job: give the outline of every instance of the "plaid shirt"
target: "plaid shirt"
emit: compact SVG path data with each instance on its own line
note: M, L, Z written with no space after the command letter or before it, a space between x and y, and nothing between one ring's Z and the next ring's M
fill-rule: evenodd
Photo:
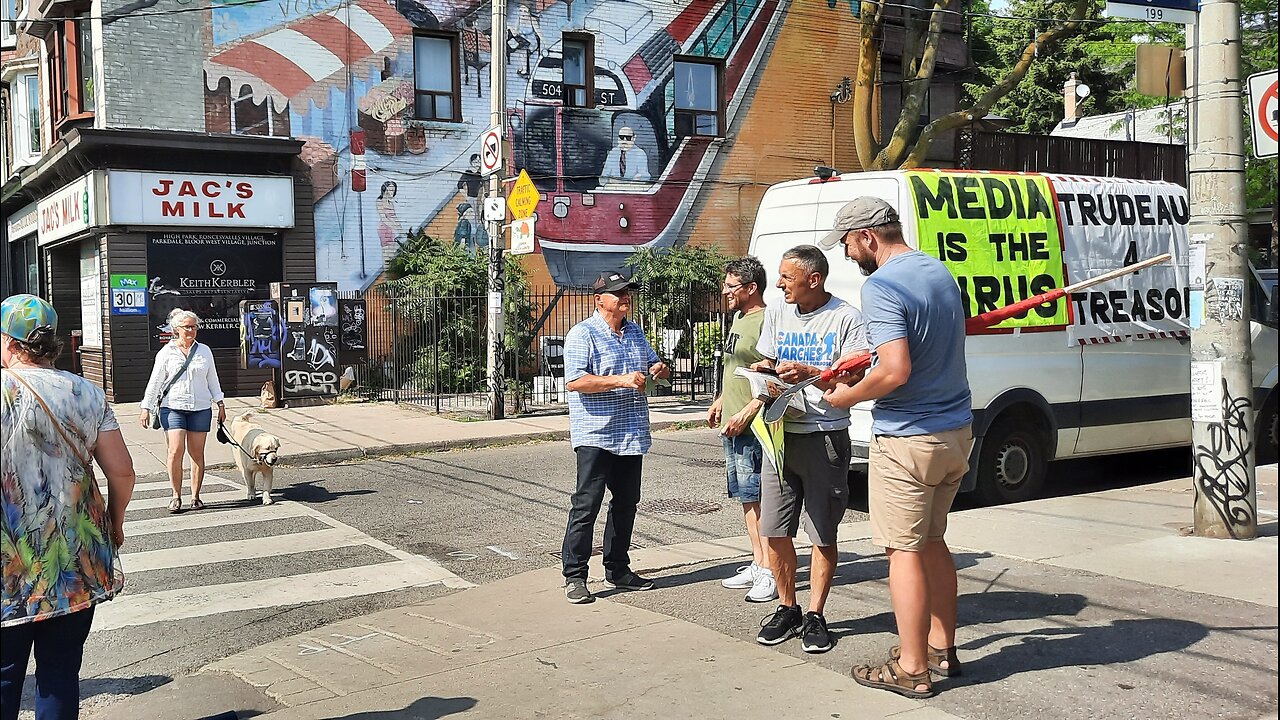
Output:
M642 455L649 450L651 443L647 398L642 392L628 388L616 389L595 393L570 392L568 396L571 442L575 449L581 446L597 447L619 455ZM624 320L621 334L614 332L597 312L590 318L573 327L566 336L564 349L565 379L567 383L587 375L606 376L648 371L649 366L659 361L657 355L635 323Z

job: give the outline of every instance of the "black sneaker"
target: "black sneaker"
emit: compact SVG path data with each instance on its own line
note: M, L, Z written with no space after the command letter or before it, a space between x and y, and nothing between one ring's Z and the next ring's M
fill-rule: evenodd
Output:
M761 644L770 646L779 644L792 637L797 635L803 621L803 616L799 606L791 606L779 605L775 613L762 623L762 628L757 637L757 641Z
M606 578L605 583L606 587L622 590L647 591L655 587L655 583L651 580L638 575L630 571L628 571L612 579Z
M824 617L821 613L807 612L804 616L803 626L800 632L802 639L802 649L808 653L822 653L830 650L834 645L833 640L830 634Z
M586 580L580 579L571 579L566 581L565 588L565 593L567 601L573 604L584 604L594 602L594 597L588 588Z

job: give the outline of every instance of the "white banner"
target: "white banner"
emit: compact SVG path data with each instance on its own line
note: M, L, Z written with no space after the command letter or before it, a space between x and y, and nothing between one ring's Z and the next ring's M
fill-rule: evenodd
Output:
M200 175L110 170L107 176L107 190L110 224L131 225L236 228L288 228L294 225L293 178L240 175Z
M1055 192L1062 231L1068 285L1169 251L1173 260L1070 295L1073 321L1067 332L1072 345L1130 339L1145 339L1189 332L1188 241L1189 202L1185 189L1170 183L1113 180L1049 175Z

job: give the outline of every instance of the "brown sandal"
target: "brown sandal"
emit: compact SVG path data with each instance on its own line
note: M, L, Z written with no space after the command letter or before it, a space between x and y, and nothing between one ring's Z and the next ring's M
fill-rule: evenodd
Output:
M180 497L173 497L171 501L168 506L168 513L177 513L181 511L182 507L182 502Z
M882 666L876 667L861 665L854 667L851 672L853 679L859 684L867 687L886 690L913 699L925 699L934 696L931 674L928 670L918 675L909 675L902 669L897 660L891 659ZM915 689L923 684L927 690Z
M931 672L943 677L957 677L962 675L962 667L958 660L955 646L945 649L937 649L930 645L927 652L928 667ZM901 653L901 645L895 645L890 652L890 659L899 660ZM945 667L941 666L942 661L949 664Z

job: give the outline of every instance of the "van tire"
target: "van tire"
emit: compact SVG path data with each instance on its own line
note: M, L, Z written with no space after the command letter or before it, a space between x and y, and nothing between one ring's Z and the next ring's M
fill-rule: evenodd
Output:
M1042 430L1028 418L1017 416L1003 416L993 423L982 440L977 469L975 493L985 505L997 505L1031 500L1039 495L1045 483L1048 463L1045 438Z
M1255 428L1255 465L1262 465L1277 462L1277 456L1278 434L1280 434L1280 422L1277 415L1277 393L1273 390L1264 402L1257 418L1257 424Z

